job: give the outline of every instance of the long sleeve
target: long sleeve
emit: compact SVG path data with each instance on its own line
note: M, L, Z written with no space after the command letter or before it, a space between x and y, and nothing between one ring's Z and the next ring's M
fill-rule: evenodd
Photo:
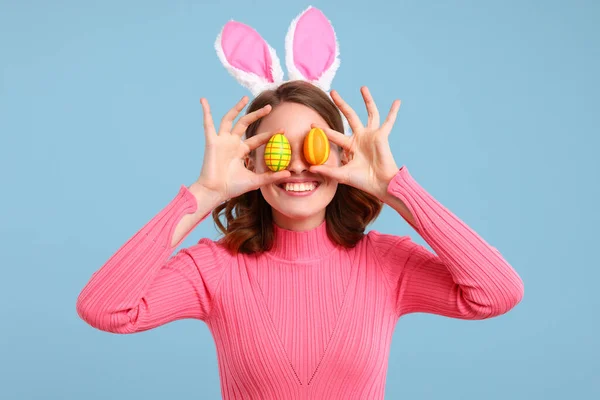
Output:
M524 287L521 279L496 248L489 245L474 231L425 191L412 177L406 167L402 167L388 185L388 193L403 201L414 217L416 230L431 247L435 253L414 242L407 236L394 236L373 232L370 237L393 293L397 317L410 313L423 312L463 319L484 319L504 314L518 304L523 297Z
M216 243L208 239L202 239L196 245L182 249L171 258L174 248L170 246L174 229L185 214L194 213L197 209L196 199L183 184L176 197L112 255L102 267L96 271L78 296L76 307L78 315L91 326L101 330L116 333L132 333L147 330L178 319L191 318L204 320L209 317L217 288L224 270L223 251Z

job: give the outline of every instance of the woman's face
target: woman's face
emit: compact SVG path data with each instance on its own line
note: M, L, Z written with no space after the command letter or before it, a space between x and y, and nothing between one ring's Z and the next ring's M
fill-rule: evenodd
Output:
M309 230L321 224L325 217L325 209L336 193L338 182L323 176L309 172L309 163L305 160L303 152L303 142L313 123L323 126L327 126L326 122L315 110L300 104L288 102L279 104L267 116L263 117L258 128L258 133L270 131L275 132L282 130L290 143L292 153L290 163L287 168L291 173L290 177L277 183L264 186L260 189L264 198L272 206L274 222L279 226L291 230ZM269 171L264 160L265 145L256 149L255 155L250 161L249 167L260 173ZM341 161L338 146L330 142L331 151L326 164L331 165L340 165Z

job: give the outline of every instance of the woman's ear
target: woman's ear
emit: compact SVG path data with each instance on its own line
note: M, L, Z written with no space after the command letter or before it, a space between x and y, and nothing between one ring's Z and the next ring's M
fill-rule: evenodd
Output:
M348 163L349 161L348 152L344 150L341 146L338 146L338 150L340 155L341 164L342 166Z
M244 159L244 164L247 169L251 171L254 171L255 167L254 160L250 155L246 155Z

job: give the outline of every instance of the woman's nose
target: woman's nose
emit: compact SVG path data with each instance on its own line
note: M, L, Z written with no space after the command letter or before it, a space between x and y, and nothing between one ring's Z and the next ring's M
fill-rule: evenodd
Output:
M302 144L296 146L292 145L291 157L290 162L287 169L291 171L290 172L299 174L309 169L309 165L303 154L303 148Z

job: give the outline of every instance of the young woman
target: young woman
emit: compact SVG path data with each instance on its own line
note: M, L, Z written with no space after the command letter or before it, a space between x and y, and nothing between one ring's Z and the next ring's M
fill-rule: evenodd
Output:
M249 100L245 97L224 116L217 132L206 100L202 99L206 148L200 177L188 187L182 185L177 196L132 237L92 277L78 298L77 310L82 319L95 328L114 333L132 333L151 329L178 319L193 318L205 321L215 338L223 399L383 399L390 346L396 321L408 313L423 312L464 319L482 319L502 315L522 299L524 284L500 253L431 196L411 176L405 165L399 169L387 142L400 105L396 100L383 124L374 101L366 88L361 89L369 116L366 127L335 90L329 95L308 82L292 81L256 96L243 117L233 122ZM407 237L364 230L375 219L384 203L396 210L433 249L433 253ZM333 145L326 165L311 166L302 153L303 139L312 127L322 127ZM275 173L267 170L263 156L266 142L273 134L283 132L289 140L292 154L288 169ZM188 233L211 213L224 235L218 242L206 238L170 256ZM344 135L340 111L345 115L354 135ZM224 213L225 224L219 218Z
M97 329L120 334L144 331L185 317L205 321L215 338L223 399L383 399L390 346L396 322L407 313L423 312L464 319L483 319L501 315L514 307L523 297L523 282L499 252L431 196L411 176L406 166L399 168L387 142L401 103L396 100L383 123L368 89L361 88L369 118L365 126L337 92L326 93L339 65L337 39L329 22L319 10L310 7L292 22L286 40L286 61L291 79L283 83L282 70L273 49L250 27L234 21L227 23L216 42L217 54L230 73L256 96L244 116L233 122L249 101L246 96L226 114L216 131L207 100L201 99L204 112L205 153L200 176L190 187L181 186L178 194L94 273L77 300L77 311L83 320ZM384 203L391 207L432 247L433 253L408 237L364 230L378 215ZM312 127L323 129L333 149L324 165L310 165L303 153L303 141ZM271 172L265 162L265 144L276 133L283 133L291 146L290 164L283 171ZM224 236L216 241L204 237L196 245L173 252L192 229L211 214ZM348 122L353 135L346 135L341 113Z

